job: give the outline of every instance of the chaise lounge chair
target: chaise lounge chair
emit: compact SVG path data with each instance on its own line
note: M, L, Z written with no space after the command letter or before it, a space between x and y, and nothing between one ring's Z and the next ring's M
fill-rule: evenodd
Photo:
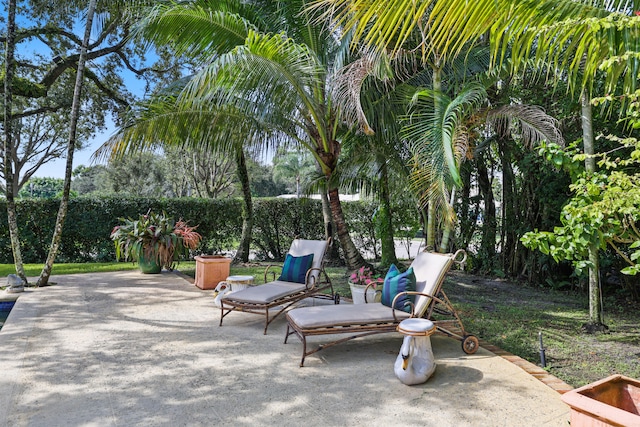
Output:
M265 323L264 334L266 335L269 324L289 307L301 300L308 297L323 298L338 300L334 294L331 282L324 269L324 257L331 240L325 241L297 239L293 241L279 277L276 280L276 273L271 264L265 271L265 284L226 294L220 300L221 311L220 326L222 326L223 320L228 314L234 311L240 311L265 315ZM271 317L269 309L278 308L277 312ZM330 288L330 295L325 295L320 293ZM272 280L267 282L269 273Z
M297 308L287 312L287 330L284 343L286 344L289 336L295 334L302 341L303 349L300 367L302 367L307 356L329 347L360 337L381 333L394 332L401 321L411 317L422 317L433 321L438 331L461 340L463 351L468 354L476 353L479 345L477 337L466 333L461 321L442 288L445 276L454 262L461 264L467 259L464 251L460 250L454 254L442 254L426 252L419 253L411 265L416 277L416 291L400 292L389 307L378 302L369 302L365 304L346 304ZM323 345L311 350L307 350L307 336L329 335L330 334L353 334ZM396 302L408 295L416 295L409 312L390 308L397 307ZM456 327L455 332L445 327ZM462 260L456 260L462 255Z

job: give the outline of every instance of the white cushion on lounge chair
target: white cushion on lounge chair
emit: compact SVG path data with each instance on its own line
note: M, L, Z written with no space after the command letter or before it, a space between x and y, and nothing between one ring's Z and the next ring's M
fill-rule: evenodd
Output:
M314 254L310 270L306 271L306 283L295 283L279 280L275 280L262 285L250 287L241 291L231 292L220 299L220 307L221 311L220 326L222 326L224 317L237 310L243 312L259 314L265 316L265 324L264 333L266 334L270 323L294 304L307 297L322 298L334 298L331 282L323 268L324 256L331 239L324 241L295 239L292 243L288 254L294 257L299 257ZM320 295L323 291L329 289L332 295ZM279 307L275 314L269 310L275 307Z
M379 303L369 303L356 305L348 304L332 305L308 307L303 307L291 310L286 314L290 320L302 329L360 325L361 324L373 324L380 323L395 322L392 309ZM396 310L396 315L398 320L409 318L410 314L402 311Z
M254 286L235 292L229 293L222 298L222 301L229 299L230 300L248 303L265 304L269 303L293 293L304 291L306 290L306 285L304 284L281 281L276 280L262 285Z
M378 303L369 303L356 305L346 304L309 307L303 307L289 311L287 315L291 322L303 329L309 329L372 324L395 321L391 308ZM412 263L417 281L415 291L433 295L453 260L452 256L435 253L421 252ZM415 302L417 315L422 316L431 300L429 297L418 295ZM396 319L401 320L409 318L410 314L396 309Z
M311 268L312 268L311 276L316 280L317 280L323 260L325 251L327 247L327 243L325 241L311 240L297 239L292 242L291 248L288 253L295 257L304 256L313 253L314 256Z
M420 252L411 264L413 268L416 278L416 291L435 296L434 293L437 289L441 281L448 271L455 259L449 254L443 254L427 252ZM431 298L419 295L415 299L415 311L418 317L422 317L431 301Z

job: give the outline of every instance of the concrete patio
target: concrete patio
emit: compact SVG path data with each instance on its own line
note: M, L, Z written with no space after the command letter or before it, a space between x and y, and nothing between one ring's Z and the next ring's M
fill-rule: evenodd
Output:
M560 399L560 394L506 359L482 348L474 355L463 354L458 341L440 336L431 337L438 366L434 375L426 384L408 387L398 382L392 368L403 338L398 334L384 334L352 341L307 357L304 368L298 368L302 346L294 336L284 345L285 319L277 319L269 328L269 335L263 335L263 317L235 312L226 317L224 326L219 327L219 310L214 306L210 291L201 291L179 275L166 272L159 275L145 275L133 272L53 276L56 285L22 292L0 334L0 426L186 426L241 425L316 426L568 426L569 409Z

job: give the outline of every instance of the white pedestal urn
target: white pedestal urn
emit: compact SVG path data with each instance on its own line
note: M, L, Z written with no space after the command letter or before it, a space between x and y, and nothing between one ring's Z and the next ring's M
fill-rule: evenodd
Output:
M349 285L351 290L352 300L354 304L363 304L368 303L375 302L377 297L379 302L379 297L376 296L376 290L371 285L367 290L367 285L355 284L349 281ZM365 299L365 289L366 291L366 302Z

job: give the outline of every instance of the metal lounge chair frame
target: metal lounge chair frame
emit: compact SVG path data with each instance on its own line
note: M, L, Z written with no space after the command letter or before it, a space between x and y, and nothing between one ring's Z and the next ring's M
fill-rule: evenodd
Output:
M392 305L403 295L416 295L416 300L412 307L411 313L393 309L378 303L356 304L296 308L287 313L287 329L284 343L286 344L289 336L295 334L302 342L303 348L300 366L302 368L306 357L319 351L353 339L370 335L395 331L402 320L412 317L422 317L433 321L438 331L461 341L463 351L468 354L476 353L480 343L475 336L467 334L460 318L442 288L446 274L454 263L463 264L466 259L466 254L462 249L453 254L444 254L421 252L412 263L417 281L417 291L400 293L395 298ZM308 350L307 337L331 334L353 334Z
M234 311L239 311L264 315L265 319L264 335L266 335L269 324L291 306L301 300L309 297L331 299L335 302L339 301L339 297L334 294L333 287L324 267L324 259L331 241L330 237L327 241L295 239L292 243L289 253L293 256L301 256L314 253L313 265L306 273L304 284L287 282L276 280L277 268L282 268L282 266L269 265L265 270L264 277L266 283L228 294L221 298L221 308L220 327L227 315ZM280 307L274 315L270 315L269 309ZM322 294L326 289L330 289L330 294Z

